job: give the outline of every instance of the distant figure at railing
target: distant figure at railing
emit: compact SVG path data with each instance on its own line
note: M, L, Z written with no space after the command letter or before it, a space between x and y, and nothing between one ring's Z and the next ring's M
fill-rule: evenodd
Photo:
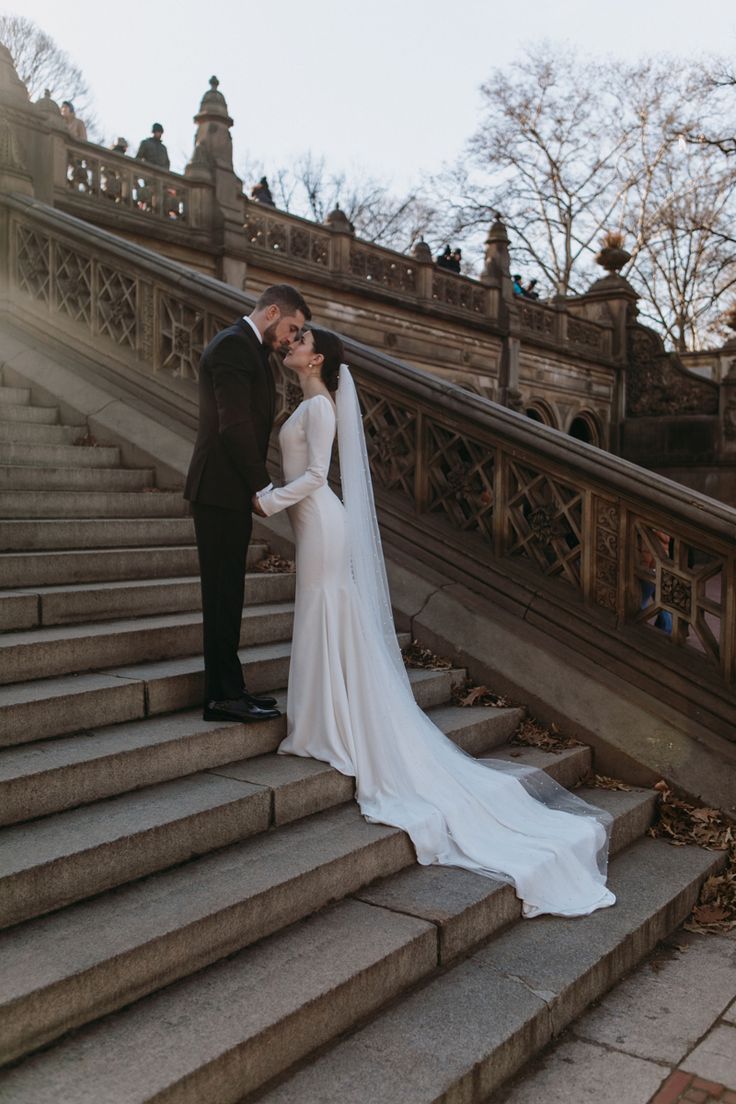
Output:
M536 289L537 282L538 282L536 278L531 278L523 289L523 294L527 297L533 299L539 299L539 293Z
M263 176L258 183L254 185L251 191L251 198L257 202L274 207L275 205L266 176Z
M163 126L159 123L154 123L152 127L152 136L141 141L136 155L137 159L166 170L170 169L170 162L166 146L162 143Z
M123 137L117 137L114 144L110 147L112 151L125 155L129 147L127 140Z
M536 291L536 286L538 281L534 278L530 279L526 285L522 285L522 278L521 274L513 274L512 279L513 291L515 295L535 300L539 299L539 292Z
M60 110L68 131L73 139L79 141L87 141L87 134L84 122L76 116L75 110L73 105L70 101L66 100L62 102Z
M462 254L459 248L451 250L449 245L446 245L444 251L436 257L436 263L438 267L459 273L461 270L461 264Z
M524 289L522 285L522 278L521 274L512 274L513 290L514 295L523 296L525 295Z

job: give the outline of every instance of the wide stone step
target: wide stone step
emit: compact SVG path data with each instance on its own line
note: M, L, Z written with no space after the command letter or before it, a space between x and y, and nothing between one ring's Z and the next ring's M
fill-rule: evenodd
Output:
M697 898L702 881L723 862L716 854L693 847L672 848L660 841L643 838L612 863L610 884L618 899L616 906L583 918L570 920L548 917L515 924L452 969L436 977L280 1083L256 1098L264 1104L402 1104L427 1104L441 1100L480 1104L644 957L686 917ZM76 1055L90 1061L102 1050L111 1057L108 1041L123 1016L111 1019L108 1037L103 1028L83 1033ZM56 1061L48 1054L45 1076L53 1069L67 1078L66 1099L72 1101L70 1054L58 1048ZM18 1104L31 1099L31 1085L41 1087L42 1060L13 1085L24 1088ZM143 1085L121 1099L144 1102L153 1098ZM218 1101L241 1101L248 1089L233 1096L223 1088L218 1089ZM230 1081L244 1085L246 1074L241 1065ZM174 1104L188 1098L175 1090L166 1098ZM125 1072L110 1074L122 1086ZM176 1083L169 1068L168 1083Z
M63 674L100 670L114 665L144 663L167 657L196 655L202 648L201 613L185 613L11 632L0 635L0 684L4 685ZM291 634L294 606L290 603L273 603L245 609L241 630L241 645L266 643L287 638Z
M21 422L47 424L56 424L59 419L59 412L57 407L32 406L25 404L16 404L3 401L2 390L0 388L0 422Z
M11 746L108 726L149 716L168 713L201 705L203 694L203 658L197 655L125 667L118 667L99 672L42 679L0 687L0 745ZM286 686L290 656L290 640L240 649L239 655L246 669L248 686L253 692L263 692Z
M0 551L16 551L92 549L171 545L194 543L194 529L192 519L188 517L175 518L24 520L0 521Z
M17 441L0 440L0 465L19 465L35 467L43 466L52 467L120 467L120 450L116 447L82 447L70 445L35 443L31 444Z
M596 996L633 965L688 912L703 877L718 863L711 854L646 840L636 844L613 865L613 888L627 904L576 922L552 919L517 923L453 969L434 977L438 951L438 930L425 920L354 900L340 902L85 1029L9 1071L0 1080L0 1090L15 1104L97 1104L104 1099L125 1104L166 1099L173 1104L197 1101L238 1102L372 1014L373 1021L264 1097L274 1104L361 1101L365 1104L396 1104L396 1100L437 1101L445 1085L459 1088L454 1099L479 1102L524 1059L544 1044Z
M12 442L26 444L60 445L73 446L78 449L86 448L96 452L100 446L85 446L77 443L85 438L87 431L85 427L81 426L47 425L16 421L0 421L0 442Z
M260 809L263 790L268 793L266 822L257 831L317 812L352 797L353 782L326 765L298 757L258 756L259 751L277 746L287 731L283 716L269 721L247 725L200 722L193 718L175 719L168 731L169 740L154 748L160 765L177 750L171 746L172 733L182 739L183 755L207 753L218 757L217 739L249 757L173 781L164 782L5 829L0 834L0 927L7 926L93 895L251 834L251 828L241 832L240 823L251 824L251 819L231 816L232 795L241 784L245 801ZM189 829L180 825L181 817L186 809L196 808L202 839L222 838L222 842L199 846ZM469 718L466 724L446 733L461 747L477 742L476 722ZM206 734L198 743L185 735L190 724ZM555 774L559 771L559 758L549 755L548 769ZM233 784L222 791L211 783L214 779ZM492 744L498 730L491 726L487 737ZM34 798L28 785L29 803Z
M96 726L74 736L38 741L16 748L5 749L0 755L0 824L9 824L39 817L202 770L220 768L235 761L240 772L252 770L251 758L275 750L284 734L283 723L245 725L205 722L199 711L106 726ZM453 716L440 708L431 714L436 724L468 752L478 748L483 754L505 742L513 734L524 714L521 710L494 711L486 716L464 712ZM285 709L285 694L278 694L281 707ZM240 766L240 759L249 759L247 766ZM587 759L581 770L581 776L587 771Z
M88 519L105 518L174 518L188 516L188 505L179 492L164 492L152 490L136 492L88 491L79 492L58 490L44 491L0 491L0 517L10 518L84 518Z
M31 399L31 390L28 388L22 388L7 386L0 386L0 403L5 404L29 404Z
M142 490L154 486L154 473L151 469L34 467L15 465L0 466L0 491L42 490L103 491L117 492Z
M161 546L102 549L97 548L50 552L0 553L0 588L10 588L130 580L159 577L194 576L198 571L198 561L193 526L186 535L190 540L183 546ZM266 555L266 545L255 542L250 545L247 558L247 567L251 568ZM150 521L145 528L150 532L152 528ZM160 530L157 522L155 529Z
M203 698L203 662L201 654L128 667L120 667L97 673L63 676L0 687L0 746L12 746L88 730L93 717L95 729L148 716L154 716L200 706ZM241 649L239 654L247 677L247 684L253 692L264 692L286 686L290 659L290 640ZM410 671L410 678L415 698L421 708L428 709L447 701L459 672L450 671Z
M201 593L199 576L89 584L42 588L33 591L23 590L0 591L0 630L5 631L88 621L189 611L201 609ZM295 578L294 574L275 574L251 573L246 576L246 605L268 602L290 601L294 598Z
M316 760L266 756L249 764L254 780L272 789L275 831L33 921L0 936L0 970L5 998L0 1007L0 1036L8 1041L2 1060L9 1060L94 1017L121 1006L264 937L351 893L376 906L413 915L437 925L441 964L469 950L520 915L520 903L508 885L454 868L417 866L407 837L397 829L368 824L350 802L353 782ZM608 794L602 803L616 817L612 853L638 838L651 820L654 794L638 790L625 796Z

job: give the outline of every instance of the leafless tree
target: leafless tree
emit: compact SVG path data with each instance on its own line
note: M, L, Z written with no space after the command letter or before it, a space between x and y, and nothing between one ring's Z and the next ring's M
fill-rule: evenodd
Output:
M76 114L83 119L90 135L97 131L97 121L94 115L89 89L81 71L49 35L28 18L15 15L0 15L0 42L8 48L20 78L25 84L32 100L39 98L47 88L55 101L69 100L74 103Z
M482 118L462 161L435 182L435 205L446 214L445 238L458 237L477 249L496 209L502 211L509 230L515 268L530 268L551 291L567 294L583 291L598 274L592 260L605 230L623 230L632 259L625 273L643 292L642 312L656 323L678 348L699 343L732 280L732 261L718 238L734 215L733 176L707 161L707 149L690 150L684 137L709 108L713 88L695 78L694 66L664 58L631 64L612 60L590 62L570 50L558 50L545 45L533 49L507 69L495 71L482 89Z
M400 250L408 250L429 231L434 215L433 208L417 189L404 196L395 196L385 182L363 174L350 177L344 172L330 172L324 158L308 153L299 157L290 165L271 169L267 174L276 207L321 223L338 204L353 226L358 236L372 242ZM263 163L250 160L244 167L242 174L245 181L255 180L265 173Z

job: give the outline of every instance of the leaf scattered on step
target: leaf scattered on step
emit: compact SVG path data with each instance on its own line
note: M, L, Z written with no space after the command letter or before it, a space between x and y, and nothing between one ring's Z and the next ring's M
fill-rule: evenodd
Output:
M466 678L463 682L454 687L452 693L452 700L455 705L463 707L483 707L506 708L511 706L511 701L503 695L497 694L484 685L476 686L471 678Z
M74 439L73 445L79 447L86 447L95 448L99 447L99 443L95 437L89 432L87 432Z
M405 666L410 669L445 670L452 668L451 660L436 655L429 649L421 647L415 639L401 651Z
M294 561L288 560L274 553L270 553L254 565L256 571L263 573L292 573L296 570Z
M728 851L728 863L723 871L707 878L702 887L698 902L683 927L688 931L718 934L736 929L736 834L734 825L719 810L704 806L697 806L676 797L664 780L654 786L659 795L657 823L649 830L649 835L666 839L674 845L696 844L710 850Z
M520 725L517 731L511 739L511 743L537 747L545 751L558 752L572 747L583 746L580 742L572 738L561 734L556 724L545 726L532 718L527 718Z
M613 777L597 774L592 774L583 781L586 786L617 791L629 791L633 788L621 780Z

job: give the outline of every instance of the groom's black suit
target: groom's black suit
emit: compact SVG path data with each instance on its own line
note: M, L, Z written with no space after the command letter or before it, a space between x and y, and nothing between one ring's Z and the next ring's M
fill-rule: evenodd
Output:
M243 601L246 556L252 528L251 497L270 482L265 464L269 439L275 415L275 386L266 351L249 324L242 319L217 334L203 352L200 363L199 386L199 430L183 494L190 502L194 519L200 567L202 594L205 674L205 702L238 699L244 687L238 652Z

